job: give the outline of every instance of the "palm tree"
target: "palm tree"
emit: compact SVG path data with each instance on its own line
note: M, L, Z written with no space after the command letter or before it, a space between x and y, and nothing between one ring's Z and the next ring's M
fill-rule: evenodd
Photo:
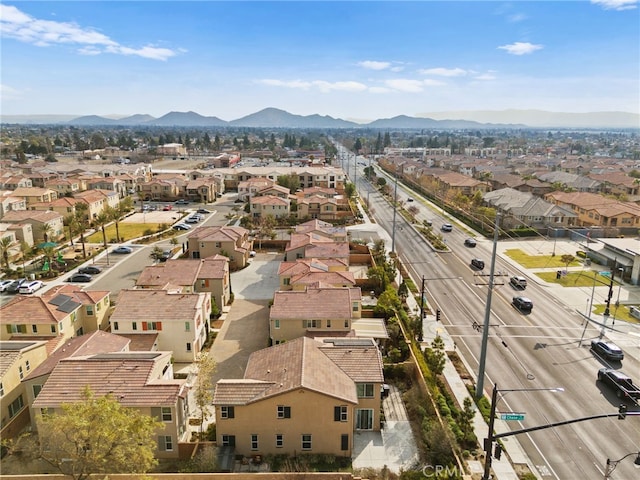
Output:
M41 229L43 236L43 240L45 243L49 242L49 236L52 232L53 228L52 228L51 224L47 223L43 223Z
M103 242L103 246L107 249L107 241L106 237L105 226L111 221L107 213L104 211L97 215L94 219L93 224L95 228L100 228L102 232Z
M24 273L26 268L25 263L27 255L31 252L31 247L27 242L23 241L21 241L20 246L20 251L22 259L23 271Z
M8 269L10 268L9 259L9 252L11 247L13 243L12 239L9 237L2 237L0 240L0 254L4 263L6 268Z
M77 203L75 211L75 216L78 228L78 232L80 235L80 239L82 246L83 256L86 260L86 251L85 240L84 235L88 227L88 214L89 206L84 203Z
M73 237L77 230L77 223L76 218L74 214L70 214L65 216L63 220L63 225L68 228L70 242L70 246L74 245L73 241Z

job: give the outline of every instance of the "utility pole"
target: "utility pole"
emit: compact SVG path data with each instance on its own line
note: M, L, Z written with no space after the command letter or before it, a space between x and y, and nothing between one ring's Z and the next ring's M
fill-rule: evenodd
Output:
M392 225L392 241L391 252L395 254L395 239L396 225L397 203L397 191L398 177L397 166L396 164L395 172L395 176L394 199L394 205Z
M422 276L421 293L420 311L419 330L418 339L421 343L423 340L423 325L424 313L424 309L425 297L424 299L425 291L425 279L424 275Z
M492 254L490 268L489 283L485 310L485 314L482 335L481 352L479 362L479 370L476 389L476 398L478 399L483 396L483 388L485 373L485 368L487 352L489 328L490 324L491 306L492 295L494 283L494 276L497 248L497 244L499 232L499 224L500 216L498 213L495 219L494 230L494 234Z

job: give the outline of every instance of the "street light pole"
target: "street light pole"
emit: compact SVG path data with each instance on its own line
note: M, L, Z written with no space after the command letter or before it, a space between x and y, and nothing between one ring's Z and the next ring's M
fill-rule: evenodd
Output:
M636 452L629 453L618 460L613 461L607 458L606 463L606 468L604 476L604 479L607 480L611 478L611 475L621 461L633 455L637 455L634 463L635 468L640 468L640 451L636 453Z
M394 205L392 225L392 239L391 252L395 254L395 239L396 225L397 203L397 193L398 177L397 166L396 164L395 172L395 176L394 199Z

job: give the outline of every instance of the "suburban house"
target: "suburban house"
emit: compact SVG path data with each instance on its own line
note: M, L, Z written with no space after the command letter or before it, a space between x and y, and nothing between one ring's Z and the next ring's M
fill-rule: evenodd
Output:
M91 190L99 190L111 192L116 192L118 199L124 198L127 194L127 183L119 177L109 176L107 177L98 177L87 180L87 187Z
M141 182L138 187L139 189L139 196L146 201L151 201L166 200L168 201L178 199L182 190L182 183L177 183L174 179L156 178L150 179L152 180Z
M6 213L12 211L23 211L27 209L27 204L25 199L21 197L17 197L13 195L11 191L0 191L0 219L3 218Z
M623 202L598 194L586 192L553 192L545 196L545 200L557 205L571 210L577 215L576 226L591 227L591 226L623 228L628 227L637 228L640 223L640 206L632 202Z
M266 178L251 178L247 180L241 182L237 184L238 196L238 200L246 201L252 197L257 195L259 191L275 185L276 185L276 181Z
M359 431L380 430L381 388L383 381L382 359L375 342L369 339L325 339L321 341L303 337L254 352L249 358L243 379L221 379L216 384L213 403L215 407L217 445L232 448L235 454L247 457L275 454L294 455L301 453L328 454L349 457L352 453L354 435Z
M288 218L291 213L291 202L289 198L284 198L273 195L267 195L263 196L255 196L250 198L250 212L253 219L267 218L267 216L271 216L275 219L284 218Z
M117 192L106 190L88 190L74 195L75 198L84 202L88 205L88 210L87 214L89 220L93 220L108 207L112 208L116 208L120 201L120 197Z
M347 241L337 242L334 239L322 234L310 232L311 233L293 233L285 249L285 261L292 261L303 258L316 258L320 259L331 258L344 260L348 265L349 259L349 245Z
M19 187L13 191L12 196L24 198L28 206L33 203L45 202L49 202L54 200L58 198L58 194L53 190L48 188L34 187Z
M45 183L46 188L53 190L57 193L57 198L75 194L83 190L84 190L84 186L77 178L69 177L64 178L60 177L59 178L55 178L48 181Z
M502 228L515 228L523 225L534 228L561 227L570 227L574 225L577 216L573 211L546 201L539 197L510 188L504 188L484 194L483 199L486 204L496 209L496 211L502 213L501 224Z
M63 215L53 211L20 210L6 212L1 222L15 225L26 224L31 225L33 240L35 244L42 242L57 241L64 237L64 228Z
M64 358L57 362L33 403L33 409L36 419L33 426L37 429L37 418L45 412L55 412L60 409L62 404L82 401L84 389L88 386L96 397L111 395L124 407L134 408L145 414L156 417L163 424L163 428L157 432L157 450L155 455L159 458L179 458L178 442L187 441L189 408L187 399L188 387L185 380L174 380L171 351L142 352L120 351Z
M190 363L195 361L207 339L211 309L211 295L207 293L172 293L162 290L135 289L129 290L120 290L116 305L109 320L111 333L126 335L128 339L134 336L153 336L157 342L157 350L172 351L174 360L178 362Z
M362 317L361 292L359 287L348 288L323 286L308 286L305 290L278 291L274 295L274 299L269 314L270 337L272 344L277 344L303 336L327 335L340 336L346 336L352 334L352 322Z
M34 203L29 206L29 210L46 211L51 210L65 217L74 214L76 210L76 206L80 203L86 203L81 200L71 197L61 197L50 202Z
M298 199L297 204L297 215L299 219L303 219L307 218L325 220L335 220L339 218L339 201L335 198L329 198L319 195L315 195Z
M348 240L348 236L346 228L343 226L335 226L328 222L317 219L313 219L295 226L295 233L305 234L306 233L313 233L330 238L338 242L344 242Z
M55 350L66 340L74 336L106 328L107 324L107 315L110 304L110 292L85 290L75 285L60 285L52 288L40 296L17 296L6 304L0 307L0 340L41 340L49 342L47 348L49 352Z
M208 177L202 177L197 179L189 180L185 186L185 197L189 199L203 203L211 203L216 201L216 181Z
M53 352L42 362L34 368L21 380L25 390L26 402L29 407L31 418L30 420L31 424L35 424L35 416L32 406L35 399L41 391L49 376L57 364L63 359L103 353L129 351L130 340L110 333L98 330L90 333L68 339L64 343L60 348Z
M201 259L189 259L169 260L164 263L146 267L138 277L135 288L148 289L159 289L184 293L190 293L209 292L220 309L229 303L231 292L229 265L229 259L221 255L214 256Z
M0 437L4 439L15 438L29 423L28 402L23 379L47 359L46 345L44 341L30 340L32 341L0 341Z
M348 271L348 265L336 259L299 259L293 262L281 262L278 271L280 291L295 290L304 290L311 285L328 285L336 287L355 287L356 283L353 272Z
M196 259L210 257L219 254L229 258L231 270L238 270L243 268L247 265L249 258L249 254L252 249L252 242L249 238L249 231L243 227L229 226L220 226L216 227L198 227L188 233L187 238L187 247L190 257Z

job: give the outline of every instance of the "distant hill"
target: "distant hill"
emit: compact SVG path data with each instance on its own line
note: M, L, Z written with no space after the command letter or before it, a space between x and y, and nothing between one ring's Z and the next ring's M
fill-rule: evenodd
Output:
M283 110L272 108L266 108L260 111L230 122L230 126L260 127L283 128L351 128L358 127L358 124L327 116L314 115L304 116L292 114Z
M277 108L266 108L260 111L229 122L214 116L204 116L195 112L171 112L159 118L146 114L140 114L119 118L92 115L76 117L60 115L4 115L0 117L0 124L67 124L79 126L146 126L189 127L236 127L326 129L357 128L392 129L469 129L552 128L615 129L640 128L640 115L626 112L603 112L581 113L553 112L537 110L467 111L436 112L414 116L401 115L391 118L378 119L368 123L359 123L317 114L305 116L293 114Z

